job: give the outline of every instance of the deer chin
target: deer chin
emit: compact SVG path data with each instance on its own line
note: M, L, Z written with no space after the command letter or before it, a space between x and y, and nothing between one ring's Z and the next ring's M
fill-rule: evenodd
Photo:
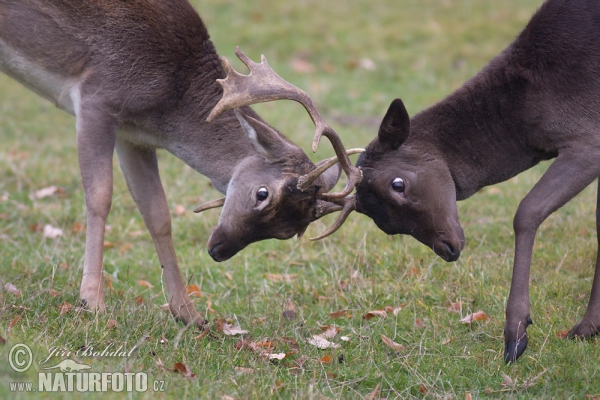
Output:
M432 240L424 240L416 238L421 242L429 247L441 258L447 262L452 262L458 260L465 243L464 234L460 225L458 225L451 230L451 235L438 236Z

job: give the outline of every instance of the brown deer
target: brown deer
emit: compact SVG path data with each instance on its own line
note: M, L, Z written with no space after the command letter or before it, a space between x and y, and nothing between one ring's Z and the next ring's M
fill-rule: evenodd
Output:
M356 163L365 174L349 207L370 216L381 230L389 234L410 234L448 262L459 258L465 242L455 202L468 198L482 187L504 181L545 160L557 158L521 203L514 218L515 245L514 268L506 312L504 358L507 363L515 361L524 352L528 342L526 330L531 323L529 285L532 250L537 229L544 220L600 176L600 2L593 0L550 0L543 4L514 42L464 85L442 101L410 118L399 98L393 101L381 123L378 134ZM599 255L588 308L582 319L570 331L569 337L590 337L600 332L600 259ZM600 196L596 216L600 237Z
M360 171L352 166L338 136L323 120L306 94L280 78L265 62L254 63L238 50L237 54L252 72L246 76L235 73L226 61L220 62L206 28L197 13L186 0L27 0L0 0L0 70L76 117L78 154L87 211L87 230L82 282L80 292L82 303L92 310L105 310L102 271L105 222L110 209L113 183L112 160L115 149L130 191L152 237L161 264L172 314L187 323L202 326L204 322L189 299L180 273L172 240L169 209L159 176L156 149L166 149L194 169L210 178L215 188L226 194L225 198L197 207L196 212L224 205L221 217L208 242L208 253L217 261L226 260L251 243L268 238L287 239L303 233L310 222L343 206L343 199L360 179ZM339 179L340 167L330 168L336 160L327 160L316 167L302 150L265 123L247 106L252 103L287 98L301 102L317 126L314 151L322 134L331 140L342 167L349 176L348 184L342 193L327 193ZM224 93L222 101L206 121Z

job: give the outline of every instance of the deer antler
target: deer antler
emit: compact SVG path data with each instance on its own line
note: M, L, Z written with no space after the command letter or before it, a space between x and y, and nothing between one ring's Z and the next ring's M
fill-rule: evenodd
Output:
M316 128L312 149L316 152L321 136L326 136L331 142L337 157L338 161L348 177L348 182L345 189L339 193L322 193L322 197L330 200L341 199L349 195L362 178L362 172L357 168L353 166L338 135L323 119L312 100L305 92L281 78L268 64L264 55L261 55L261 63L259 64L249 59L237 46L235 54L250 70L250 75L243 75L234 70L226 57L220 57L227 74L226 78L216 80L223 88L223 96L211 112L206 121L210 122L220 114L228 110L242 106L282 99L294 100L302 104L310 116ZM298 185L299 190L305 190L317 179L320 174L312 173L300 177Z
M317 236L309 239L312 241L320 240L332 234L340 228L343 224L352 211L356 210L356 203L354 195L352 195L336 201L337 206L328 206L331 208L337 210L341 209L340 215L336 221L328 230L321 234Z

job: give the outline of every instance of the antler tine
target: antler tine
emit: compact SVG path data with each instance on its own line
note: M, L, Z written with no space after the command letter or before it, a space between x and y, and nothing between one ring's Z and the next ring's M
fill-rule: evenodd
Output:
M338 158L338 161L348 177L348 184L342 193L327 193L322 196L328 199L339 199L347 196L362 179L362 172L351 163L339 136L323 119L311 98L305 92L281 78L268 64L265 56L261 54L261 63L255 63L244 54L238 46L234 54L250 69L249 75L243 75L234 70L226 57L220 57L227 74L226 78L216 80L223 87L223 95L221 99L208 116L207 122L211 122L221 113L231 109L252 104L282 99L294 100L303 105L316 127L316 131L313 141L312 150L316 153L321 136L326 136L330 141ZM299 189L305 190L318 176L304 178L305 185Z
M354 196L348 196L342 199L343 207L337 220L328 230L321 234L317 236L309 239L312 241L320 240L332 234L340 228L346 220L350 213L356 209L356 204Z
M199 206L194 210L194 213L199 213L209 209L221 207L223 206L225 202L225 198L221 198L216 200L210 201Z

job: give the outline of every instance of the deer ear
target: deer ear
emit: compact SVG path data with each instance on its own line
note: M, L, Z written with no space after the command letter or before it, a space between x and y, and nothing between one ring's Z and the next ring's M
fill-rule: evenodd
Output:
M409 135L410 131L410 119L405 107L401 99L398 98L392 101L381 123L378 134L378 138L380 143L393 149L397 148L405 142Z
M321 176L323 180L324 184L323 191L328 192L336 185L340 177L342 169L339 163L336 163L325 171ZM315 166L318 167L320 163ZM326 160L321 162L328 161Z
M256 119L246 115L244 115L237 109L233 109L243 129L256 151L266 158L271 159L274 157L279 158L283 155L295 150L295 149L290 143L283 139L278 132L266 124Z

